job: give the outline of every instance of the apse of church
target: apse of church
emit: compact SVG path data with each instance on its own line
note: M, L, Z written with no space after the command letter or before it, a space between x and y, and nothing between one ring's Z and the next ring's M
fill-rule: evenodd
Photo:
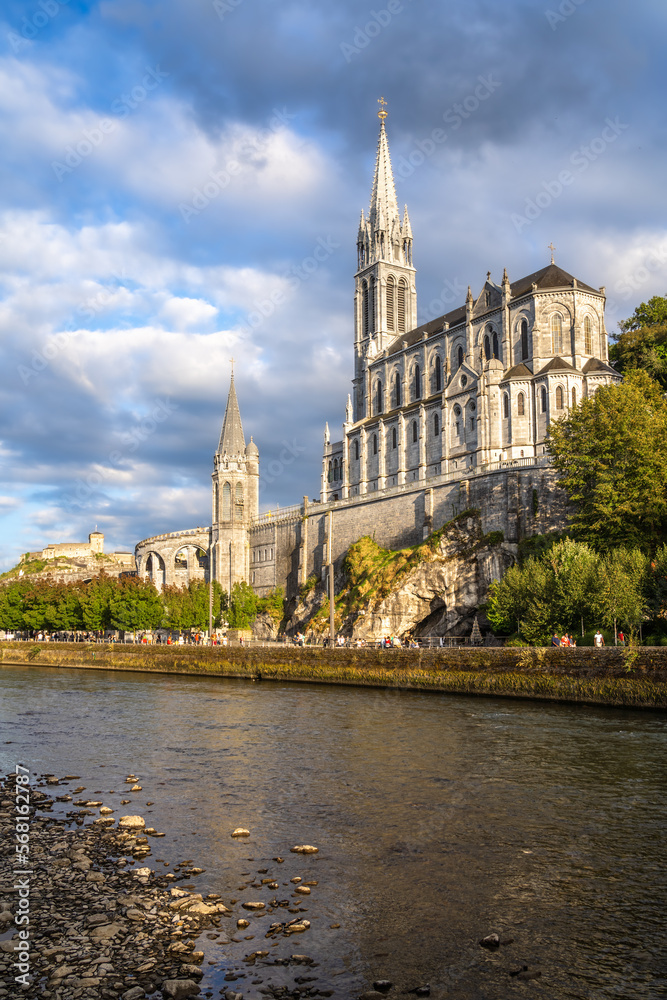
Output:
M533 461L544 454L549 421L562 416L600 385L620 379L608 362L607 336L604 323L605 288L595 289L557 266L552 249L550 264L527 276L511 282L505 269L499 284L489 273L476 297L469 286L465 302L450 312L418 327L412 231L407 206L400 214L392 170L383 107L368 216L362 210L358 233L354 309L354 376L340 441L332 442L327 424L322 467L321 501L340 500L452 474L467 475L506 461Z

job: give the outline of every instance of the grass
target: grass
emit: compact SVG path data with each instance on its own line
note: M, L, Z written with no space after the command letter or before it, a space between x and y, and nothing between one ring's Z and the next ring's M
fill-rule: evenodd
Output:
M32 575L40 572L49 565L48 561L40 559L33 559L21 563L4 573L0 574L0 580L6 580L18 578L22 569L24 575Z
M476 658L466 652L465 669L426 668L417 652L410 663L395 661L389 653L365 651L359 663L350 663L348 653L318 649L293 650L289 647L264 659L263 650L229 648L224 650L196 649L175 650L171 647L152 647L144 649L82 644L74 648L64 644L44 647L1 643L0 656L3 663L37 662L40 666L89 667L213 676L245 677L254 679L343 684L473 695L571 702L632 708L667 709L667 683L645 676L614 676L609 672L587 677L548 673L548 655L539 663L528 654L508 670L489 669L489 661L480 649Z
M385 549L369 536L362 537L349 548L343 562L345 581L344 587L335 598L334 617L335 625L338 630L346 618L379 603L400 589L406 577L422 563L433 561L444 536L452 536L461 530L462 523L472 518L476 523L472 536L467 533L459 538L460 546L457 555L467 557L483 544L498 544L504 539L501 531L482 537L479 522L479 510L469 509L461 513L434 532L424 541L413 546L397 550ZM309 623L309 627L317 634L328 629L329 615L329 601L327 597ZM305 588L311 583L312 576L302 588L302 599L306 592ZM318 581L316 577L308 589L312 589Z

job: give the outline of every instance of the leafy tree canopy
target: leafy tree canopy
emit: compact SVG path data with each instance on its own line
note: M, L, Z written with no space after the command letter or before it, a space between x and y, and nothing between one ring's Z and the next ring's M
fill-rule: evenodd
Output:
M667 536L667 402L658 383L641 370L635 370L619 385L602 386L592 398L585 399L564 418L551 424L547 446L560 479L572 505L571 532L576 538L604 551L621 545L653 552Z
M667 297L654 296L648 303L641 303L631 317L619 323L620 333L610 348L610 358L621 373L625 374L637 369L645 370L653 379L659 382L663 389L667 389Z
M560 637L564 632L577 634L602 623L612 630L615 625L634 633L645 617L649 608L647 573L649 569L647 558L637 549L618 548L606 554L599 554L586 544L569 539L557 542L537 558L531 558L509 569L501 581L492 584L487 612L489 620L498 631L508 633L518 632L529 644L546 645L555 631ZM660 569L667 569L667 551L663 548L659 559Z

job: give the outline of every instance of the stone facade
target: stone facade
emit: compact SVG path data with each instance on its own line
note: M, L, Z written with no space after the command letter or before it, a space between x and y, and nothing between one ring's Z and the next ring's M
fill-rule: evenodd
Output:
M543 456L549 422L562 416L601 385L621 378L608 364L607 335L604 322L605 288L594 289L554 263L511 283L506 269L499 284L488 275L476 298L469 287L466 301L449 313L416 327L417 300L412 259L412 234L407 209L399 216L385 128L382 122L368 220L362 215L357 241L358 269L355 278L355 365L352 396L348 397L341 441L332 442L327 424L322 465L321 500L345 499L454 472L463 474L505 460Z
M418 327L412 231L407 209L399 215L385 127L382 121L368 218L362 213L357 239L358 265L355 277L353 392L348 397L340 440L334 443L326 427L319 502L306 499L290 508L258 513L259 453L252 440L246 448L233 376L219 445L214 457L212 526L156 536L137 545L137 572L161 585L213 577L227 590L246 579L260 596L281 585L292 598L311 575L323 579L330 561L336 567L351 544L366 534L392 550L415 544L465 509L478 508L483 532L502 531L507 543L566 525L565 499L558 489L544 448L549 424L603 385L620 379L608 362L604 288L594 289L552 263L513 283L505 271L499 284L488 275L477 297L472 294L455 310Z

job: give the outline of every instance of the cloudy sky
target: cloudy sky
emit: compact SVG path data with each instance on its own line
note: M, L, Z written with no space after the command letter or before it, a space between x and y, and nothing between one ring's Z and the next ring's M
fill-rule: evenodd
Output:
M246 438L252 434L261 452L263 508L318 495L323 422L337 435L352 374L352 301L359 211L368 206L377 135L377 97L388 101L387 126L400 203L408 202L413 228L420 322L461 303L469 282L477 293L488 269L497 281L506 265L512 281L548 263L547 243L555 242L557 262L589 284L607 286L609 331L650 295L667 293L665 62L667 7L663 0L505 0L380 0L376 5L340 0L4 0L0 17L0 462L0 569L12 566L20 553L52 541L81 540L96 526L105 533L107 551L134 546L144 536L210 522L210 473L228 389L232 355Z

